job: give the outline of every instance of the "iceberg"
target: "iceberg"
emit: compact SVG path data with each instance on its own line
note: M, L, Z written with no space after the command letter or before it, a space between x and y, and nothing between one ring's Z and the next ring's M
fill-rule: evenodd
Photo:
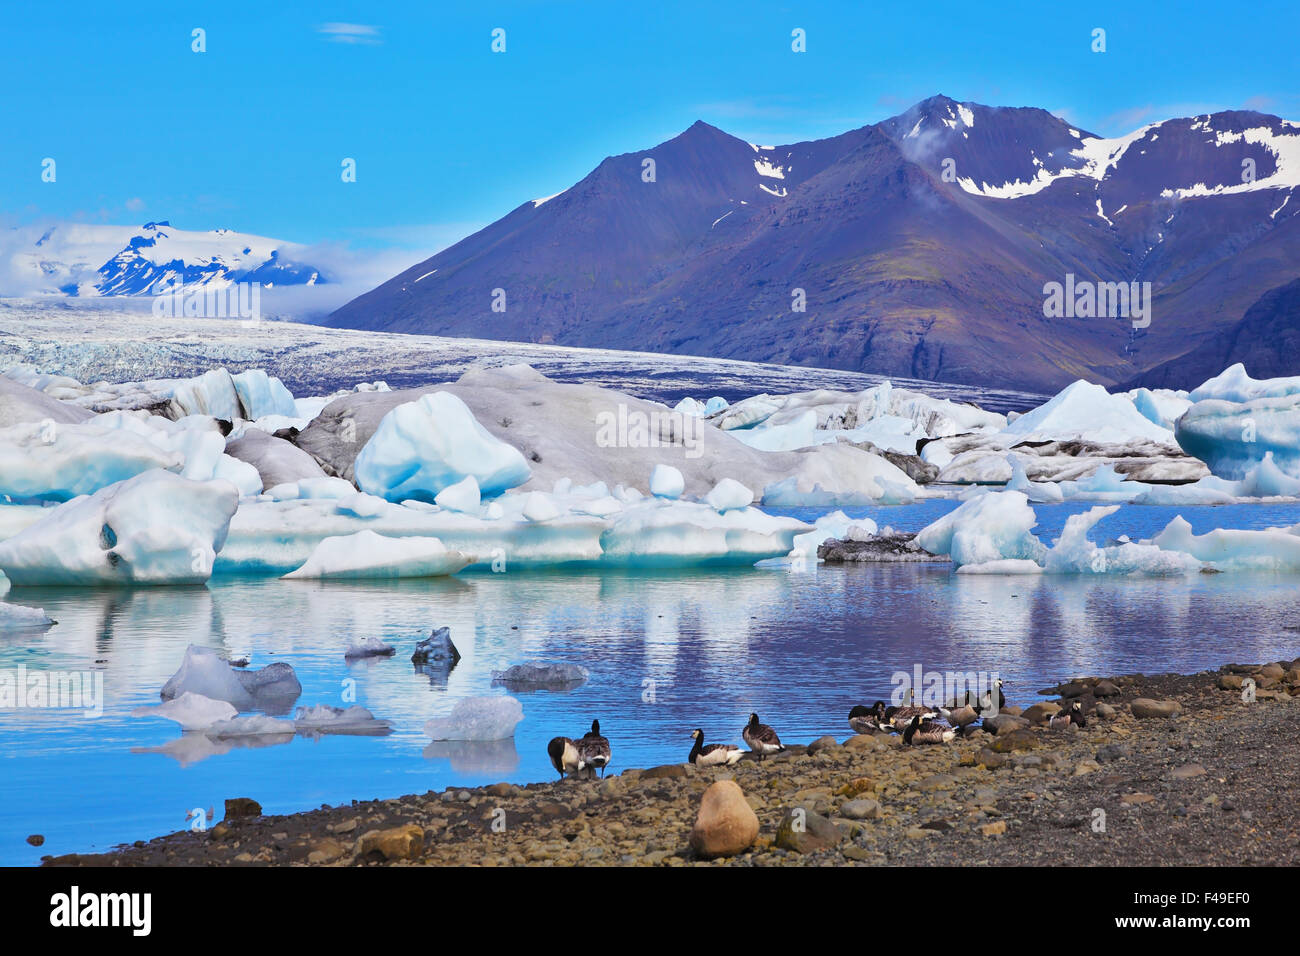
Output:
M440 392L457 396L487 432L501 442L520 451L531 474L516 490L550 492L557 481L569 480L576 486L605 485L646 488L647 477L657 464L672 465L683 475L683 494L702 498L721 478L741 475L754 490L794 479L780 488L780 504L835 502L837 506L911 500L919 490L906 474L877 455L844 442L791 452L764 452L749 447L716 426L713 418L701 420L661 405L598 386L554 382L527 366L472 369L453 384L384 393L354 393L338 397L294 440L329 472L345 478L358 478L358 449L368 444L384 419L398 407ZM435 494L407 494L400 492L383 495L393 501L416 498L432 501ZM956 406L975 414L988 414L969 406ZM620 441L619 422L628 426ZM495 493L484 486L485 497Z
M271 716L252 714L239 716L214 723L204 731L205 735L218 739L249 736L268 737L278 736L289 737L297 731L293 721L280 719Z
M1269 455L1276 467L1289 476L1300 477L1300 392L1277 395L1267 395L1240 402L1211 398L1199 401L1178 419L1174 433L1180 446L1186 453L1204 461L1216 477L1239 480Z
M760 560L786 555L792 550L794 535L810 531L809 526L793 519L771 516L752 508L735 508L719 512L709 504L649 498L630 505L612 519L611 525L600 537L601 561L611 564L646 567L667 567L697 564L752 564Z
M729 478L723 478L705 497L705 501L717 511L722 512L750 507L754 500L754 496L752 491L736 480Z
M460 481L446 487L435 496L434 502L437 506L453 511L470 514L477 513L481 505L481 490L476 479L473 475L469 475Z
M337 500L349 498L357 494L357 489L351 482L335 477L322 476L318 477L310 477L278 484L269 488L265 493L270 498L276 501L292 501L304 499Z
M955 567L1006 559L1041 561L1047 548L1031 533L1037 519L1024 492L1003 491L989 493L965 502L919 532L915 539L916 545L933 554L950 556Z
M257 420L269 415L274 415L297 418L297 410L294 397L278 378L271 376L259 369L251 369L231 376L243 413L241 417L250 420Z
M165 701L176 700L189 692L214 701L224 701L240 712L255 710L285 713L301 693L302 688L290 664L276 662L258 670L245 670L234 668L213 649L190 644L180 667L168 680L160 692L160 697Z
M685 480L680 470L670 465L662 464L657 464L651 473L649 483L650 493L655 496L670 499L680 498L684 492L685 486Z
M442 626L434 629L429 636L417 643L411 661L416 664L426 664L447 662L453 664L459 661L461 656L450 636L450 627Z
M1025 559L998 559L975 564L962 565L955 570L956 574L997 575L1032 575L1044 573L1044 568L1033 560Z
M454 740L480 740L485 741L500 740L513 737L517 725L524 717L522 705L516 698L507 696L465 698L457 701L448 717L430 719L426 724L424 732L435 741Z
M571 688L583 683L589 678L589 672L585 667L565 662L526 661L492 673L492 683L521 691L544 689L558 690Z
M47 616L43 608L33 608L0 601L0 633L24 630L45 629L57 623ZM0 587L0 595L8 590L8 585L6 581Z
M98 423L62 424L45 422L15 425L0 431L0 494L22 499L43 499L63 501L87 494L153 469L181 470L186 459L180 451L162 447L149 439L133 434L124 434Z
M1083 438L1100 443L1123 443L1134 439L1153 441L1173 446L1173 437L1169 431L1142 415L1126 395L1110 393L1102 386L1079 380L1063 390L1046 403L1018 417L1004 429L1003 434L1024 440L1028 438L1045 439Z
M1300 376L1258 380L1252 378L1246 371L1243 363L1236 363L1190 392L1188 397L1193 404L1210 398L1233 403L1245 403L1262 398L1276 398L1300 394Z
M204 731L217 723L229 720L237 716L238 710L228 701L214 699L192 691L187 691L172 699L164 701L161 705L134 708L130 714L134 717L160 717L172 720L179 724L183 732Z
M371 711L358 705L342 708L322 704L311 706L298 707L293 722L296 732L312 737L329 734L360 736L384 736L392 733L391 725L386 721L376 719Z
M437 391L396 407L386 414L357 457L354 468L357 485L363 490L395 502L407 498L433 501L439 492L472 474L484 494L493 496L529 480L530 469L521 452L484 429L463 401L449 392Z
M469 564L469 558L457 552L449 551L437 537L388 538L367 529L350 535L325 538L316 546L308 560L301 567L283 576L288 579L360 579L426 577L454 574Z
M1189 523L1180 516L1173 519L1150 543L1168 551L1180 552L1221 571L1257 570L1274 571L1300 571L1300 526L1288 529L1276 528L1256 530L1216 529L1199 536L1194 534Z
M49 509L49 514L0 544L0 567L15 585L181 584L205 582L211 574L217 553L223 547L239 498L237 489L227 481L190 481L166 471L152 470Z
M392 656L395 652L396 648L375 637L367 637L349 644L344 653L345 659L349 660L363 658Z

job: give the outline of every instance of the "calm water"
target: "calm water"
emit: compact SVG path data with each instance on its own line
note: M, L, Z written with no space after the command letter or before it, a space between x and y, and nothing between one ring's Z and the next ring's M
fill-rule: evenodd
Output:
M97 720L66 710L0 712L0 864L35 863L42 854L99 849L184 828L186 810L251 795L271 814L457 785L550 779L544 743L555 734L578 735L597 716L613 746L616 769L684 760L696 725L712 740L736 742L749 711L756 710L790 742L846 733L849 706L888 695L892 671L911 668L998 671L1014 702L1031 702L1037 689L1072 674L1195 670L1230 661L1300 656L1300 576L1267 574L1196 575L1162 579L957 576L941 565L818 568L636 573L576 572L477 574L388 586L221 579L203 587L90 592L67 589L15 589L9 600L45 608L59 623L44 633L0 635L0 668L103 669L106 710ZM271 746L218 748L164 720L131 718L131 708L153 703L191 641L251 659L254 667L279 659L293 664L305 689L299 703L343 704L344 681L354 680L357 701L393 724L395 733L385 738L297 738ZM572 692L520 694L526 716L512 743L431 746L422 727L461 697L504 692L490 686L491 670L532 657L580 662L592 671L588 683ZM1287 525L1300 521L1300 506L1124 510L1101 523L1094 537L1150 535L1180 512L1198 529ZM412 670L410 648L435 625L448 625L464 657L443 685ZM899 528L919 528L953 504L930 502L914 507L850 511ZM342 653L351 640L371 634L398 646L396 658L346 665ZM1049 541L1080 506L1039 506L1040 536ZM30 832L46 835L40 850L23 842Z

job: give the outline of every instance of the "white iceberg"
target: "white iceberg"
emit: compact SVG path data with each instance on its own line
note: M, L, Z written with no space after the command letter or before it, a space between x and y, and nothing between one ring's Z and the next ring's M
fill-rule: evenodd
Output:
M460 481L446 487L435 496L434 502L437 506L450 510L470 514L478 513L481 503L481 490L476 479L473 475L469 475Z
M711 507L720 512L746 508L754 502L754 495L752 491L740 482L730 478L724 478L705 496L705 500Z
M386 721L376 719L371 711L358 705L342 708L322 704L311 706L298 707L293 723L297 732L312 736L330 734L363 736L382 736L393 732L390 724Z
M1015 491L989 493L965 502L919 532L914 541L923 549L937 555L949 555L956 567L1005 559L1041 561L1046 551L1045 547L1031 532L1037 521L1026 495Z
M353 473L360 489L396 502L408 497L432 501L440 491L472 474L484 494L495 495L529 480L530 469L520 451L486 431L462 400L449 392L439 390L388 411L357 457Z
M324 538L302 566L283 576L288 579L359 579L424 577L454 574L469 564L469 557L449 550L435 537L386 537L370 530L363 530L350 535Z
M457 701L448 717L430 719L426 724L424 732L434 740L501 740L514 736L516 726L524 717L522 705L516 698L507 696L465 698Z
M15 585L177 584L206 582L212 571L217 552L223 547L239 498L236 488L226 481L190 481L165 471L153 470L52 508L46 516L0 544L0 566Z
M680 470L670 465L662 464L656 464L651 473L649 483L650 493L655 496L670 499L680 498L684 492L685 486L685 480Z
M184 732L201 731L206 730L215 724L236 717L239 711L226 700L214 699L192 691L186 691L173 699L164 701L161 705L134 708L131 713L133 717L161 717L177 722Z
M43 608L33 608L0 601L0 633L24 630L43 629L53 626L56 622L47 616ZM0 595L8 590L7 580L0 583Z
M251 369L231 376L243 412L242 419L257 420L269 415L284 416L290 418L298 417L295 399L279 378L274 377L259 369Z
M1021 439L1058 439L1082 437L1095 442L1125 442L1138 438L1173 445L1173 436L1169 431L1142 415L1126 395L1110 393L1102 386L1079 380L1063 390L1046 403L1020 416L1003 430L1003 434Z

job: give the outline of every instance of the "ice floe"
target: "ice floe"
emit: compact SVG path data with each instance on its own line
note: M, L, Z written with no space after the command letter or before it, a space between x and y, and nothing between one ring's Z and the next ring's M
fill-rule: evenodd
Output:
M24 630L45 629L57 623L46 614L43 608L34 608L0 601L0 633ZM8 590L8 581L0 585L0 595Z
M587 668L567 662L525 661L492 673L492 683L520 691L547 689L554 690L567 689L583 683L590 677Z
M469 563L469 557L448 549L435 537L386 537L368 529L350 535L327 537L318 544L302 566L283 576L289 579L361 579L427 577L454 574Z
M301 694L302 688L291 665L278 661L257 670L236 669L213 649L190 644L180 667L163 686L159 696L165 701L172 701L188 693L231 704L240 712L260 710L270 713L286 713Z

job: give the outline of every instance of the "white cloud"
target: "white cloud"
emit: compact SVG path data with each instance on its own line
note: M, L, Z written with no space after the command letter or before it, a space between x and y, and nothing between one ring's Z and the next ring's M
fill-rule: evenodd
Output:
M370 25L335 22L322 24L317 27L317 32L323 35L330 42L361 45L377 45L382 43L379 27Z

